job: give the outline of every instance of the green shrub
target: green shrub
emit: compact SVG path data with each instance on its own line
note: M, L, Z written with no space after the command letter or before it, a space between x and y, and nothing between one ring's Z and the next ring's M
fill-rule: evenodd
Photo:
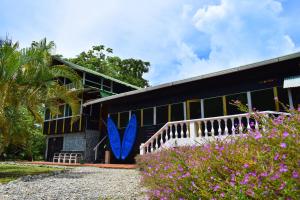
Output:
M182 147L164 150L156 153L143 155L137 157L137 162L141 170L142 176L142 185L148 188L148 196L152 199L273 199L300 199L300 151L299 147L300 135L300 110L291 113L291 116L281 116L271 119L255 114L253 117L257 118L266 128L265 132L261 131L251 132L230 142L219 141L209 143L203 146Z

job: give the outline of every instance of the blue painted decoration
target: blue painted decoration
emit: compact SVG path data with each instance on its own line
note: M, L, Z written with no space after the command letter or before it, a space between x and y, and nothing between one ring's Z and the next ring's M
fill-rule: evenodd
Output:
M123 137L121 153L121 159L123 160L127 159L126 158L130 153L132 149L135 142L137 129L137 123L136 116L133 114L127 126Z
M115 124L111 118L109 116L107 123L108 135L110 143L111 148L114 155L117 159L120 159L121 153L121 141L119 133L117 128Z
M107 124L108 134L109 139L111 148L114 155L117 159L121 159L124 160L127 158L131 151L135 142L137 129L137 123L136 116L133 114L126 128L121 146L121 141L119 133L117 128L115 124L111 118L109 116Z

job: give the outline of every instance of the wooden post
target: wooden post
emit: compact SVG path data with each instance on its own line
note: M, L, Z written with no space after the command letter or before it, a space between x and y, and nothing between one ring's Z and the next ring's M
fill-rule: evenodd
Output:
M202 99L200 100L201 112L201 118L204 118L205 113L204 110L204 99Z
M140 113L141 115L141 127L145 126L144 125L143 114L143 110L142 108Z
M279 111L280 109L279 105L278 92L277 87L273 87L274 99L275 97L274 102L275 100L275 107L276 111Z
M223 114L224 116L227 115L227 107L226 100L226 96L222 96L223 108Z
M249 112L252 112L252 103L251 94L249 90L247 93L247 100L248 108Z
M168 122L172 121L171 120L171 104L168 104Z

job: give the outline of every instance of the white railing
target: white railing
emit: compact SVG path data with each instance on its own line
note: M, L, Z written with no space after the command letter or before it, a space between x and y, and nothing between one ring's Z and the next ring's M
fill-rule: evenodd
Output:
M82 88L81 83L71 82L73 83L66 84L63 86L67 89L70 90L76 90L80 89L81 86Z
M243 114L231 115L216 117L188 120L176 121L167 123L159 130L147 141L140 145L140 153L141 155L157 151L164 148L179 146L201 145L209 141L227 138L229 136L234 136L239 135L243 133L248 130L257 130L260 128L258 122L252 117L250 113L245 113ZM272 115L279 115L281 114L288 115L288 113L269 111L265 111L263 112L259 112L259 114Z
M95 146L93 150L95 151L95 162L97 159L98 155L98 151L99 145L107 138L107 134L103 139L102 137L102 140Z

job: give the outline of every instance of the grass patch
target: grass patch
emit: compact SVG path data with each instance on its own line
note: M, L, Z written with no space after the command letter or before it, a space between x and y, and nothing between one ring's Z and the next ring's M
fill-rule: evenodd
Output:
M63 170L65 168L57 168L45 166L38 166L28 165L10 164L0 164L0 184L7 183L20 177L28 175L34 175L48 173L50 172Z

